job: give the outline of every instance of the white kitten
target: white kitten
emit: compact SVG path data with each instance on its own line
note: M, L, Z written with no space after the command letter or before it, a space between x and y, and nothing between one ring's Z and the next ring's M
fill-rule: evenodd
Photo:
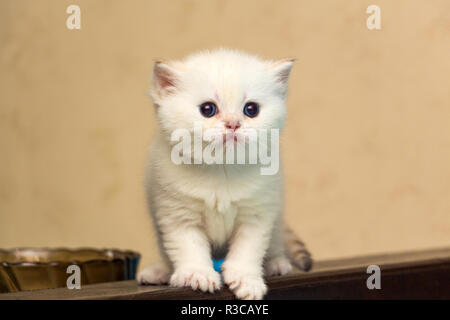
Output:
M149 205L157 233L163 261L145 268L138 276L138 281L143 284L160 284L169 282L173 287L189 286L195 289L212 292L221 287L221 276L213 268L212 258L226 257L222 269L223 280L239 299L261 299L267 291L262 275L281 275L292 271L292 262L305 271L311 267L311 259L303 244L290 231L285 229L282 221L283 205L283 180L281 170L273 175L261 175L260 164L184 164L176 165L171 159L171 133L180 128L192 130L194 123L200 123L203 130L214 128L229 143L228 136L237 137L248 129L281 129L285 123L287 82L294 60L265 61L238 51L222 49L191 55L183 61L159 62L155 63L151 93L156 109L156 113L160 128L151 147L147 182Z

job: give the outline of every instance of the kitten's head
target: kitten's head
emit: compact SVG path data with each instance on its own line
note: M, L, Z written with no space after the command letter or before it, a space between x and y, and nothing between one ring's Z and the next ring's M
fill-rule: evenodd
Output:
M275 61L266 61L242 52L223 49L212 51L201 52L188 57L182 61L161 61L155 63L152 82L152 87L150 92L157 109L156 113L160 127L164 135L170 139L171 134L175 129L183 128L191 130L195 124L200 125L204 131L213 128L220 134L224 135L230 132L237 136L247 129L282 129L284 124L286 111L285 106L288 79L293 63L293 59L286 59Z

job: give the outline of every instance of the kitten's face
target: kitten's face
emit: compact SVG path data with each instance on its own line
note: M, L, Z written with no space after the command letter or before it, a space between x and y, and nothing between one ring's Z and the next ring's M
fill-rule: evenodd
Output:
M157 107L157 115L160 127L168 139L174 130L182 128L193 130L194 124L202 126L203 132L212 128L226 140L234 140L238 137L245 136L246 129L282 129L285 119L285 104L287 81L293 61L289 59L277 61L265 61L239 52L224 50L197 54L181 62L156 63L154 70L154 80L151 94Z

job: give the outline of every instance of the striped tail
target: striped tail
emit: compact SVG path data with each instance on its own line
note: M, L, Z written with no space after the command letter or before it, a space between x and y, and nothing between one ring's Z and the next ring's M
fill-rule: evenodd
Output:
M311 255L304 244L291 229L285 226L285 246L287 250L288 255L292 263L298 268L303 271L309 271L313 265L313 261Z

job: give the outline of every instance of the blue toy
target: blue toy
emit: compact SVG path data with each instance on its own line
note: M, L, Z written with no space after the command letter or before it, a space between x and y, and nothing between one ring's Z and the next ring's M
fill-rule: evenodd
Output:
M213 259L211 260L213 260L213 264L215 271L219 272L220 274L221 272L221 265L223 264L224 260L224 259L217 260Z

